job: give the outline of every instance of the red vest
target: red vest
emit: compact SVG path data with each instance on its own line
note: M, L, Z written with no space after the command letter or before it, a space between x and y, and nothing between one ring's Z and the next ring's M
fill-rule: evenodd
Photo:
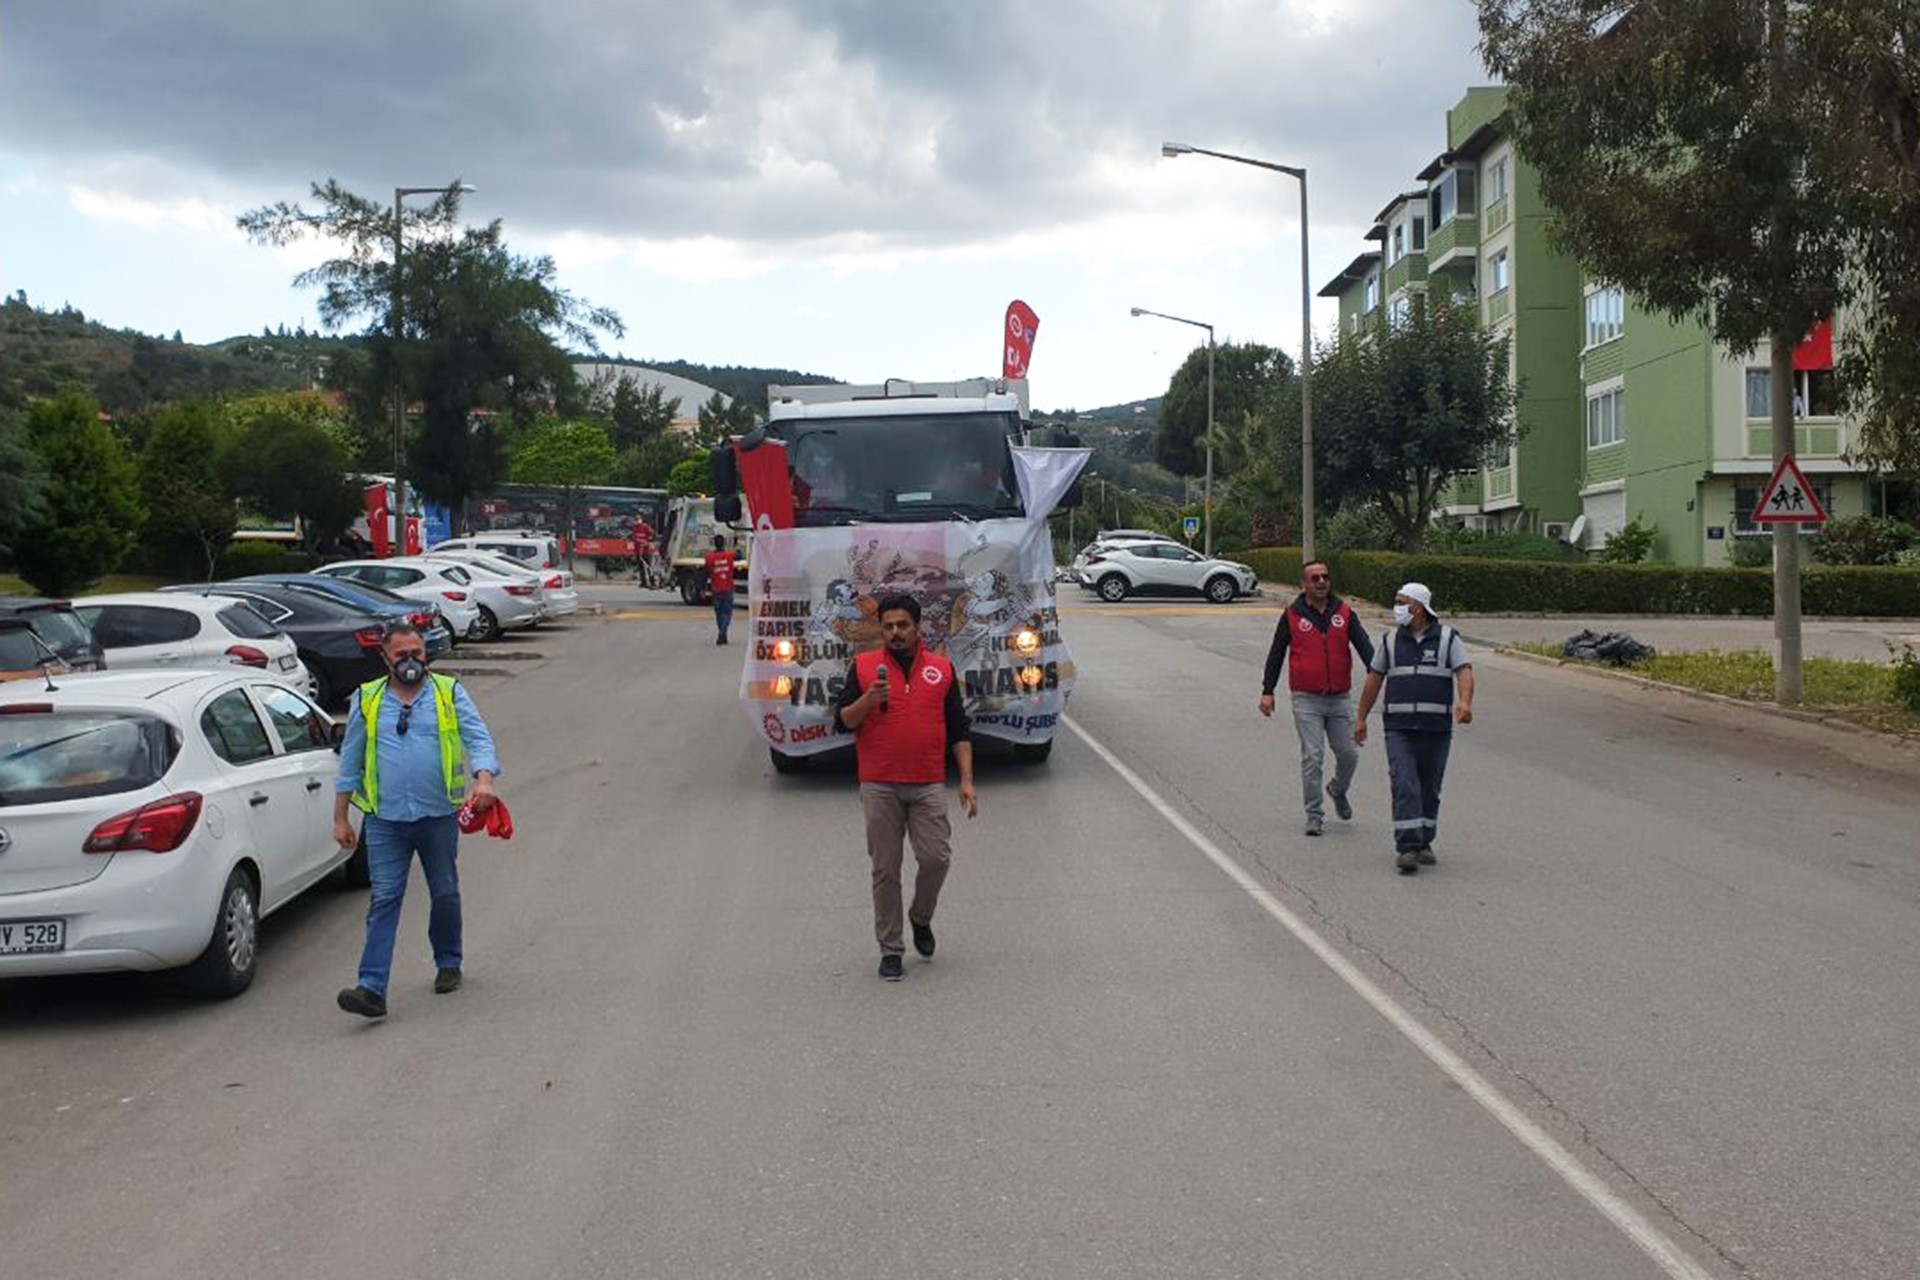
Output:
M875 704L857 729L856 748L860 781L916 785L944 783L946 776L946 729L943 705L956 674L947 658L921 649L910 662L906 676L882 648L857 654L854 668L862 691L873 689L882 660L889 664L887 707Z
M715 594L728 594L734 592L736 564L732 551L714 550L707 554L704 562L709 574L710 590Z
M1352 624L1352 609L1342 600L1328 619L1329 625L1324 631L1303 612L1291 604L1285 611L1286 624L1290 631L1288 653L1289 687L1293 692L1317 695L1345 694L1351 690L1352 678L1349 630Z

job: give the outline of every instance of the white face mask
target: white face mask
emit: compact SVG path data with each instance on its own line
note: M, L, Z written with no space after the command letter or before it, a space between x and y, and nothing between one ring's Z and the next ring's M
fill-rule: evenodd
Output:
M1393 607L1393 614L1396 624L1403 626L1410 626L1412 619L1411 606L1396 603Z

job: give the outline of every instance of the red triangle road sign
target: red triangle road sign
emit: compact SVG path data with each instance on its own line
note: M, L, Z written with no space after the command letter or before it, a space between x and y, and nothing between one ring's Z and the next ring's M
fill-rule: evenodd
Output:
M1783 457L1760 495L1752 516L1756 523L1816 524L1825 522L1829 517L1815 491L1797 465L1792 454Z

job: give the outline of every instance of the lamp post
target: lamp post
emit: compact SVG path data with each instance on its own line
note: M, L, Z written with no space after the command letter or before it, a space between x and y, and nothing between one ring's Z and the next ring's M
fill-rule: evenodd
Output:
M403 288L402 261L404 242L403 202L408 196L424 194L472 193L476 188L457 180L452 183L435 187L395 187L393 212L394 263L393 272L392 331L394 343L395 399L393 411L394 482L393 541L394 555L405 555L407 551L406 530L407 488L404 470L405 385L399 371L400 351L403 340Z
M1208 559L1212 557L1211 523L1211 485L1212 481L1215 422L1215 331L1211 324L1133 306L1130 314L1135 317L1150 316L1204 329L1207 333L1207 429L1205 441L1205 475L1203 489L1203 550Z
M1300 185L1300 208L1301 298L1303 329L1300 368L1302 404L1301 409L1302 460L1302 548L1304 557L1310 561L1315 555L1314 518L1314 464L1311 407L1312 336L1308 217L1307 170L1303 167L1290 166L1168 141L1162 145L1162 157L1172 158L1192 154L1204 155L1281 173L1296 178Z

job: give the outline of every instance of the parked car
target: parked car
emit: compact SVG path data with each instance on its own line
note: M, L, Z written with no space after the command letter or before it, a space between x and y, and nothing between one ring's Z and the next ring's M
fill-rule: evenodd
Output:
M366 884L365 856L343 852L332 839L334 725L313 701L258 672L107 671L51 690L19 682L0 689L0 932L0 978L60 973L183 968L190 983L210 997L237 996L255 976L259 921L345 863L350 882Z
M300 657L314 678L313 697L328 711L344 708L347 695L359 685L386 673L381 647L385 626L379 616L307 590L262 583L219 582L213 584L163 588L166 592L188 592L243 600L295 641Z
M510 576L530 579L540 584L544 618L548 620L571 616L579 612L580 602L574 573L563 569L542 570L494 553L451 549L428 553L429 558L455 560L465 564L491 569Z
M172 668L225 670L236 666L253 668L312 694L312 678L300 659L294 642L243 601L181 593L138 592L85 597L75 603L75 613L86 622L114 669Z
M447 564L457 563L471 576L471 590L479 608L480 620L471 637L483 641L497 640L504 631L537 626L546 616L539 570L515 568L497 570L478 563L441 561ZM429 560L438 557L441 553L429 553Z
M105 668L105 656L84 621L74 614L70 602L36 597L0 596L0 681L40 676L45 663L53 659L55 671L95 671Z
M420 630L427 646L429 661L438 658L451 651L457 638L451 625L436 605L424 604L385 589L349 579L311 574L262 574L233 579L234 583L254 583L276 585L314 592L375 614L385 623L403 619Z
M1070 565L1070 572L1074 580L1087 589L1093 589L1094 582L1087 572L1087 567L1092 558L1111 547L1155 543L1177 546L1183 545L1170 537L1137 531L1122 530L1102 535L1082 548Z
M539 533L502 531L447 540L428 548L429 553L447 550L471 550L486 551L507 556L532 568L557 569L562 563L557 540L551 536Z
M1084 573L1101 599L1115 603L1133 594L1178 595L1201 595L1216 603L1227 603L1258 588L1257 574L1247 565L1206 557L1184 546L1167 542L1135 542L1108 546L1090 557Z
M325 565L315 570L316 576L349 580L384 589L404 597L440 609L457 636L465 637L475 632L480 621L478 602L473 598L471 575L459 564L419 557L405 557L380 560L351 560Z

